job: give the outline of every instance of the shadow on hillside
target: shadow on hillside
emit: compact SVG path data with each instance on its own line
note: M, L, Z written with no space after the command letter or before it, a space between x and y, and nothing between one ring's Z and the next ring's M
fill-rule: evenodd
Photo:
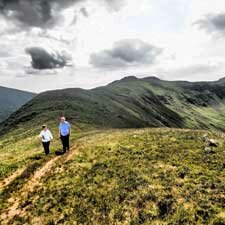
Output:
M57 156L64 155L66 153L61 150L57 150L56 152L55 150L55 155Z
M42 158L42 156L41 155L37 155L29 158L32 160L41 160Z
M42 166L45 161L43 160L41 161L36 161L28 166L23 172L22 174L17 177L6 187L5 188L0 194L0 200L3 202L5 202L12 194L13 193L20 189L23 185L26 180L27 180L34 174L36 170Z

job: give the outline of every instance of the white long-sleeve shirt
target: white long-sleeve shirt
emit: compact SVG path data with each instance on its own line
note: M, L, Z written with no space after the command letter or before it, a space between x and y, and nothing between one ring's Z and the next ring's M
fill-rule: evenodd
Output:
M48 142L52 140L53 138L52 134L51 134L50 130L45 130L47 131L43 130L42 130L39 136L41 139L42 137L42 142Z

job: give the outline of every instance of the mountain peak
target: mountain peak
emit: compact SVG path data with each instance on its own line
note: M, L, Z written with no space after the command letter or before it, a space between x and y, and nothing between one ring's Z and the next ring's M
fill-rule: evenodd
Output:
M225 77L221 78L216 82L222 83L225 83Z
M153 76L142 78L140 79L135 76L127 76L119 80L117 80L109 84L109 85L113 84L117 84L123 82L128 82L141 80L146 81L161 81L157 76Z
M125 82L130 81L135 81L139 79L135 76L127 76L123 78L119 81L127 81Z
M119 80L114 81L108 85L116 84L124 82L136 81L139 80L136 76L127 76Z

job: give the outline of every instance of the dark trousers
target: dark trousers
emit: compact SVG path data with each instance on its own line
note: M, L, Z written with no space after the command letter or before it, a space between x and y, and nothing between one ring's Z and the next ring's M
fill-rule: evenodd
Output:
M46 155L50 154L49 153L50 141L48 142L42 142L44 149Z
M69 144L69 135L63 136L61 134L61 139L63 147L63 152L66 152L67 149L68 151L70 147Z

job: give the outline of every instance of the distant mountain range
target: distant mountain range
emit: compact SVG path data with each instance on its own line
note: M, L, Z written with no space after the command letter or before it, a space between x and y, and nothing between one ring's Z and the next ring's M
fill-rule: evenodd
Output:
M33 98L36 95L33 93L27 92L9 88L1 87L0 88L0 121L1 121L5 120L8 116L17 110L23 105Z
M167 81L161 80L155 77L151 77L140 79L132 76L113 82L108 85L90 90L78 89L70 89L50 91L39 94L9 117L0 127L9 129L25 123L36 124L56 122L61 114L66 115L69 121L100 127L127 128L150 127L169 127L202 129L213 128L225 130L225 78L214 82L197 82L175 81ZM24 98L24 102L34 95L27 92L27 98Z

